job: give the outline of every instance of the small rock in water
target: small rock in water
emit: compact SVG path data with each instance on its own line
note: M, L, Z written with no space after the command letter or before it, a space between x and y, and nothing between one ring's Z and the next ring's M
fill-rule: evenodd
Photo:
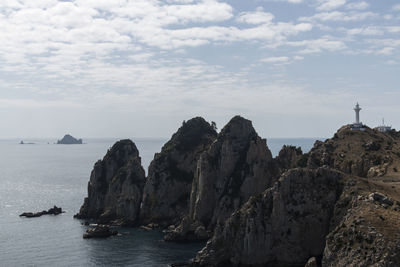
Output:
M88 229L84 235L83 234L83 238L106 238L115 235L119 234L118 233L117 231L111 231L109 226L105 225L99 225L91 229Z
M47 211L35 212L36 213L30 212L25 212L19 215L21 217L33 218L34 217L39 217L43 215L58 215L64 212L61 207L53 206L55 207L51 208Z

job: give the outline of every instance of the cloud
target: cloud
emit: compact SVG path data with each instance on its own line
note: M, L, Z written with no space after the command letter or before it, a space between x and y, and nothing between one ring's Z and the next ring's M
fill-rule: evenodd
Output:
M336 51L343 50L347 48L346 44L343 41L339 40L335 40L331 37L329 36L325 36L323 37L318 39L310 40L304 40L300 41L288 42L289 47L290 46L296 47L300 47L304 48L299 52L302 54L321 53L319 52L327 51L331 52Z
M281 57L269 57L261 59L260 61L266 63L284 63L289 61L289 57L283 56Z
M346 9L357 10L363 10L368 8L369 6L369 4L367 2L363 1L359 2L353 2L346 5Z
M391 55L393 54L394 48L392 47L385 47L380 50L378 52L377 50L377 54L387 55Z
M267 24L271 23L274 18L274 15L270 13L266 12L261 11L263 10L259 10L255 12L244 12L240 13L236 20L241 23L254 24L262 24L267 23Z
M263 0L266 1L272 1L281 2L285 2L295 4L303 3L305 1L303 0Z
M393 6L392 9L395 11L400 11L400 4L397 4Z
M341 21L345 22L354 21L362 21L368 19L375 18L379 17L377 16L379 15L373 12L353 12L355 11L350 12L332 11L333 12L328 12L316 13L315 15L307 17L301 17L300 16L299 21L305 21L309 22L314 21Z
M383 35L384 33L383 29L379 27L373 26L373 27L355 28L349 29L347 30L347 34L352 35Z
M319 5L316 9L319 11L328 11L336 9L346 4L346 0L320 0L320 4Z

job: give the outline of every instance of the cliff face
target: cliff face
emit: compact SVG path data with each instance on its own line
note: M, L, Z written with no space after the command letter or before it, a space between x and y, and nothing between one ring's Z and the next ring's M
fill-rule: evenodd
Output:
M328 233L329 227L335 204L341 193L342 189L341 181L343 177L339 172L324 168L314 170L300 169L294 169L284 174L274 186L261 194L253 197L227 220L223 226L216 229L213 237L203 250L199 252L194 261L194 266L216 266L221 263L227 266L251 265L258 266L268 265L291 266L303 266L310 257L322 255L325 243L325 237Z
M149 166L149 172L144 189L143 200L140 217L143 224L154 223L165 225L177 224L184 215L188 213L189 201L191 189L197 162L201 153L205 151L215 139L217 134L211 125L202 118L198 117L183 123L182 126L163 147L160 153L156 154L154 159Z
M216 141L212 143L209 149L201 155L198 162L190 198L190 208L188 216L175 231L166 236L166 240L171 240L180 241L189 239L207 239L208 237L204 230L212 231L217 223L223 223L231 214L235 210L248 200L250 196L260 193L272 184L277 179L279 170L273 160L270 152L266 145L266 140L259 137L252 126L250 121L238 116L232 119L222 130L218 136Z
M335 134L333 138L329 139L324 142L317 141L309 154L308 163L308 167L314 168L326 165L346 173L362 177L379 177L394 171L390 167L393 163L393 159L397 159L399 156L400 147L398 143L398 139L394 135L382 133L368 128L364 131L352 130L348 126L344 126Z
M107 153L104 158L96 163L92 172L88 186L88 196L84 201L79 213L75 217L85 219L95 219L101 222L115 222L121 224L136 224L137 222L145 179L145 174L141 164L141 159L138 151L134 143L129 140L121 140L114 145Z

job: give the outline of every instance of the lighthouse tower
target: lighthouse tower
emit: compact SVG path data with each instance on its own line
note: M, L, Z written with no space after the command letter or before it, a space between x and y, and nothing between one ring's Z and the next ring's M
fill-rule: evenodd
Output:
M357 103L354 109L354 110L356 114L356 120L354 124L358 125L361 124L360 121L359 113L361 110L361 109L358 102Z
M358 130L365 131L366 128L364 126L360 121L360 117L359 112L360 114L361 109L359 105L359 103L358 102L354 108L355 113L356 117L356 119L354 123L350 125L351 129L354 130Z

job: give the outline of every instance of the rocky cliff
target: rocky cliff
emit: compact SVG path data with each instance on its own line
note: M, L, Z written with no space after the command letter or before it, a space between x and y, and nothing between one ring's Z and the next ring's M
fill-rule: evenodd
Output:
M326 242L322 262L322 266L332 267L337 266L400 266L400 201L399 178L395 182L386 180L374 179L361 179L353 177L348 183L348 190L345 190L335 207L334 216L330 227L330 231L326 238Z
M207 151L202 154L198 162L190 198L190 208L189 213L176 230L166 236L166 240L175 241L207 239L217 223L222 223L237 209L253 195L258 194L273 184L279 176L279 171L266 144L266 140L259 137L253 127L251 122L237 115L225 126Z
M342 191L342 184L343 174L325 167L313 170L303 169L293 169L284 174L275 185L258 196L254 196L225 222L224 226L217 228L213 237L202 251L200 251L194 261L194 266L215 266L224 264L230 266L304 266L308 259L314 256L320 258L323 253L326 236L329 230L329 224L332 217L335 204Z
M393 160L399 158L400 147L398 142L400 139L393 135L376 131L367 127L365 131L353 130L347 125L338 130L334 137L323 142L317 141L309 154L308 161L308 167L314 168L326 165L346 173L362 177L379 177L383 176L388 172L393 172Z
M332 138L322 142L317 142L309 154L302 155L295 153L293 149L284 148L281 155L275 159L282 168L289 168L274 186L258 196L253 197L230 217L222 227L217 227L212 238L198 254L191 265L196 266L355 266L400 266L400 181L400 152L397 132L383 133L367 128L366 131L354 131L345 125ZM290 169L294 161L299 165L308 165L306 169Z
M75 217L85 219L94 219L104 223L105 222L109 223L111 222L124 225L133 225L137 223L145 179L145 172L141 165L141 159L138 151L134 143L129 140L121 140L114 145L107 153L104 158L96 163L92 172L88 186L88 196L84 201L79 213Z
M143 200L140 217L143 224L155 223L167 226L173 224L177 224L188 211L190 194L197 162L201 153L205 151L216 138L217 133L211 125L202 118L198 117L185 122L166 144L162 148L161 152L156 154L149 167L149 172L144 189Z

